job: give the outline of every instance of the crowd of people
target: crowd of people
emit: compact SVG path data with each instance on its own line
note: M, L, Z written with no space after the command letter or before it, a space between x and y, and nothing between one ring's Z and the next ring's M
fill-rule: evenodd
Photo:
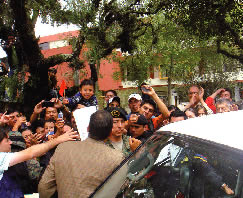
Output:
M188 91L188 103L177 107L172 105L167 107L165 103L161 100L152 87L146 84L141 87L142 95L137 93L131 94L128 98L129 114L122 108L120 99L115 90L109 90L105 92L105 106L103 110L98 110L91 115L88 130L89 134L87 139L80 140L73 112L83 108L98 105L97 99L95 95L95 85L93 81L89 79L84 79L80 85L80 91L70 98L65 98L61 100L57 97L47 101L43 100L36 105L29 120L19 110L10 108L4 113L0 114L0 123L1 127L0 138L0 195L4 195L4 197L24 197L24 194L28 194L38 192L41 197L88 197L95 189L113 170L123 159L131 154L141 143L146 141L155 131L164 125L174 122L187 119L217 113L241 110L243 105L237 105L233 103L231 90L227 88L220 88L204 101L204 89L196 85L192 85ZM233 194L229 189L225 189L229 194Z

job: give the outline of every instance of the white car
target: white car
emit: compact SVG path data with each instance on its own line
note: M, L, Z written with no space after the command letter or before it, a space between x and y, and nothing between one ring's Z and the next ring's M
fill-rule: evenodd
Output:
M243 110L238 111L212 115L185 120L167 125L161 128L133 153L121 163L121 164L96 190L90 197L101 198L108 198L113 197L122 198L126 197L171 198L243 198Z

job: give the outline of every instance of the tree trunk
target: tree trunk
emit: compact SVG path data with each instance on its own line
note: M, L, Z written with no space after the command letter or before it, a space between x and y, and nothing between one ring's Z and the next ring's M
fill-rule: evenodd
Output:
M171 63L169 68L168 77L167 84L168 82L168 106L171 105L171 90L172 84L171 86L172 78L171 80L173 65L173 57L171 53Z

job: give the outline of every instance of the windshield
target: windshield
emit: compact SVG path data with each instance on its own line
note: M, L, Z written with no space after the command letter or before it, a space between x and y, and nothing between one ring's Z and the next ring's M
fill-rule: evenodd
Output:
M179 137L167 134L163 134L159 132L154 135L131 156L127 160L123 166L123 175L127 175L123 179L121 187L119 186L118 195L115 197L166 197L193 197L197 198L204 197L218 197L228 195L236 196L242 194L243 189L242 178L243 180L242 172L243 164L242 153L235 152L235 153L228 149L215 146L198 140L194 141L188 139L184 137ZM113 177L120 174L115 173ZM115 188L114 184L111 188ZM105 185L101 188L106 188ZM124 166L126 170L124 171Z

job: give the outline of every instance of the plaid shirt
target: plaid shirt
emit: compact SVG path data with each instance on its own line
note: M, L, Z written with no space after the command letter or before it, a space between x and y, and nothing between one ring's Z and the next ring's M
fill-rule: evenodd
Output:
M77 104L81 104L87 107L93 106L97 106L98 104L97 99L95 95L91 96L88 100L83 97L79 91L78 93L76 93L73 97L69 98L68 97L69 103L70 104L66 105L72 109L76 108Z

